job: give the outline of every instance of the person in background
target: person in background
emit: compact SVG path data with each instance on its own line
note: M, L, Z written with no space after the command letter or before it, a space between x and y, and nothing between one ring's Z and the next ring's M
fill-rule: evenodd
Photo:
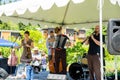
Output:
M96 80L101 80L100 64L100 36L99 29L99 25L95 26L95 28L93 34L91 34L91 36L87 38L86 42L85 43L85 44L89 44L89 48L87 57L88 61L89 72L90 76L90 80L95 80L96 77ZM103 43L104 41L104 35L103 37ZM95 75L95 79L94 77Z
M41 51L40 53L38 47L35 47L33 50L32 58L33 64L33 65L38 66L41 64Z
M16 48L17 49L23 47L23 51L20 61L23 65L24 63L26 67L26 80L31 80L31 76L32 74L30 73L33 73L32 68L32 66L30 64L32 60L32 56L31 49L34 48L34 44L32 39L30 39L29 35L30 37L30 32L29 31L25 31L24 33L24 37L21 42L21 45L14 48Z
M46 54L43 50L41 60L42 70L42 71L46 71L47 66L46 55Z
M50 31L50 37L48 37L46 44L48 51L48 61L50 61L52 59L51 48L53 48L53 46L55 39L54 32L52 31Z
M23 51L20 61L23 63L30 63L32 60L32 56L31 49L34 48L33 40L29 38L31 37L29 37L30 35L29 31L25 31L24 34L24 38L21 42L21 45L14 48L19 48L23 47Z
M3 58L2 52L0 50L0 58Z
M48 50L48 56L49 68L50 73L53 73L53 69L52 71L51 67L54 68L53 53L52 55L53 46L55 39L54 32L52 31L50 31L50 35L47 40L46 42L46 46Z
M18 63L18 58L15 53L15 49L12 49L11 52L10 56L8 58L8 62L9 70L10 74L15 74L16 76L15 70L16 72L16 66Z
M32 58L32 62L33 72L35 73L39 73L41 69L41 51L39 51L38 47L35 47L33 50Z

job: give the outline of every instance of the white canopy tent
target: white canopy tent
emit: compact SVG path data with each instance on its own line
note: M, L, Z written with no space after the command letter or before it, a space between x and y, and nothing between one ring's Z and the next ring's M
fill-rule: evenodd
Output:
M49 27L55 27L58 25L65 25L69 27L77 27L75 28L84 27L90 27L95 25L98 24L99 20L99 0L92 0L94 1L86 0L23 0L16 2L0 6L0 19L3 21L13 21L17 23L22 22L26 24L28 23L35 24L40 24L43 28L46 24ZM114 0L104 0L103 5L103 21L106 26L108 20L111 18L119 18L120 16L120 6L119 8L120 2L120 1ZM118 4L119 2L119 5ZM118 5L115 5L116 4Z
M0 19L3 21L13 21L17 23L20 22L26 23L39 24L44 27L46 25L49 27L54 26L52 27L56 27L58 25L62 25L70 27L74 27L78 28L85 27L90 27L100 23L101 42L101 46L102 44L102 20L105 26L106 25L109 19L112 18L120 18L120 0L92 0L94 1L88 0L23 0L18 2L17 2L0 6ZM102 60L103 59L102 55L102 45L101 47L101 65L103 65ZM103 66L101 67L102 75L101 77L103 78ZM102 78L101 80L103 80Z

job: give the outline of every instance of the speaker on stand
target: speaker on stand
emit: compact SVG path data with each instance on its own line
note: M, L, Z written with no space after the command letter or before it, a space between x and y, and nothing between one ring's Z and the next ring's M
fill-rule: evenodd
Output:
M120 55L120 19L110 19L108 23L108 27L107 31L108 37L108 42L107 46L108 50L111 55L115 55L114 59L115 63L114 61L115 65L115 80L118 80L117 69L117 55Z

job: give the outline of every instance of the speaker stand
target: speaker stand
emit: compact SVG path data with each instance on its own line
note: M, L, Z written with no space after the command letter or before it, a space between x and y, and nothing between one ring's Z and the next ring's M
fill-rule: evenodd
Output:
M118 76L117 69L117 55L114 56L114 61L115 73L115 80L118 80Z

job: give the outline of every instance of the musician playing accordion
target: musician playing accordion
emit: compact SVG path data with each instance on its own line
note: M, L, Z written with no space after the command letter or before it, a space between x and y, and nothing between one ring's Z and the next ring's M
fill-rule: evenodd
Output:
M56 27L55 30L56 35L54 44L55 52L54 56L55 58L55 73L60 74L66 74L66 51L65 46L68 39L69 41L69 38L65 35L62 34L62 27ZM60 62L61 60L62 67L62 71L60 71L59 64L60 66Z

